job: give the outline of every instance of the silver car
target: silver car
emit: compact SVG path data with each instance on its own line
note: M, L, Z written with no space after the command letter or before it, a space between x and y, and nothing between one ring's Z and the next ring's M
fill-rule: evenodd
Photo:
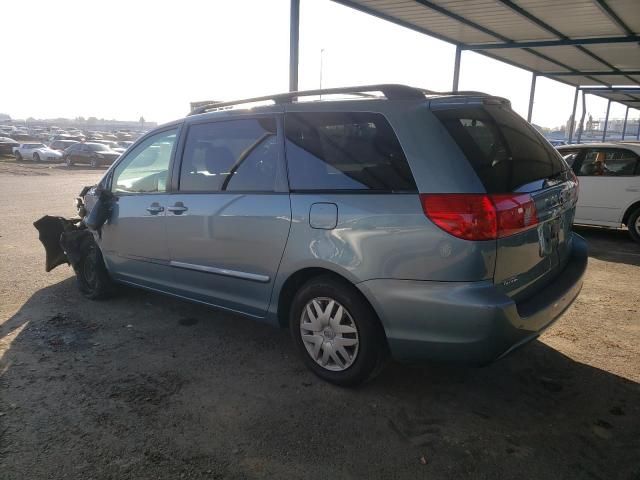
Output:
M567 309L579 293L587 263L586 241L571 231L577 195L577 180L563 159L538 132L512 111L507 100L475 92L438 94L395 84L326 91L322 94L359 95L348 99L301 102L295 100L316 91L213 104L146 134L110 167L98 185L84 189L79 200L80 222L45 216L35 223L47 251L47 270L67 261L74 267L82 293L91 300L111 295L115 284L131 285L235 312L281 327L288 327L305 364L320 377L338 385L355 385L375 375L389 354L400 361L428 360L484 364L505 355L538 336ZM273 105L238 108L242 103L273 100Z

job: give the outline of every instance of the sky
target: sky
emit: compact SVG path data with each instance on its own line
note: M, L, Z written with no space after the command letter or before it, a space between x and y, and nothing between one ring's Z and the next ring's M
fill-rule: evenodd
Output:
M3 23L4 40L13 62L2 66L0 76L0 112L16 118L91 117L136 121L140 117L161 123L182 117L188 112L189 102L203 100L229 100L288 91L289 0L55 0L2 1L2 18L15 20ZM452 90L454 46L326 0L301 0L299 89L319 88L322 61L322 87L333 87L377 83L400 83L436 90ZM506 65L473 52L463 52L459 89L478 90L508 98L517 112L526 118L532 73ZM548 79L538 78L532 122L542 126L554 127L564 124L571 113L574 91L572 87ZM595 118L605 117L606 100L589 95L587 112ZM612 118L624 116L624 107L612 103ZM630 117L637 117L637 111L630 111Z

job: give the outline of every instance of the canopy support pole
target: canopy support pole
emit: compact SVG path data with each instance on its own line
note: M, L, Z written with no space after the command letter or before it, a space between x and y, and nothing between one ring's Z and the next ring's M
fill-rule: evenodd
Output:
M608 121L610 112L611 100L609 100L607 106L604 128L603 129L602 142L605 142L606 134L607 133Z
M456 48L454 64L453 82L452 89L453 92L457 92L459 84L459 78L461 59L461 55L462 49L460 45L457 45Z
M291 0L290 5L290 41L289 64L289 91L299 91L298 84L299 49L299 28L300 0Z
M570 132L569 130L568 143L570 144L572 143L574 131L575 130L576 120L575 116L576 114L577 104L579 92L579 88L577 87L576 86L574 96L573 109L569 124Z
M532 73L532 74L529 103L528 109L527 120L529 122L531 122L535 95L536 83L537 79L537 75L536 73Z
M629 107L627 106L625 113L625 114L623 125L621 141L625 139L625 134L627 126L628 115L629 111Z

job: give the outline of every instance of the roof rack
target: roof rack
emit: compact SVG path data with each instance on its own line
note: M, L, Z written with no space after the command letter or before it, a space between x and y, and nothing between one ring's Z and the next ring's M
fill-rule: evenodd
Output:
M375 85L319 89L291 92L232 101L218 102L214 102L197 108L192 111L189 116L200 114L215 109L237 105L272 100L277 104L290 103L299 97L323 95L344 94L350 94L368 97L367 92L381 92L388 100L399 100L424 99L425 94L438 94L439 92L397 84L379 84Z

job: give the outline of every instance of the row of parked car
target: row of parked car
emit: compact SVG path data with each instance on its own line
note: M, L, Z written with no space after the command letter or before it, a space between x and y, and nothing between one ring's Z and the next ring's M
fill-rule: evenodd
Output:
M133 142L129 141L94 140L88 142L64 139L54 140L47 145L37 142L20 143L10 138L0 137L0 154L14 155L17 161L52 162L64 162L70 166L76 164L88 164L97 167L109 165L123 153Z
M70 128L64 129L57 127L33 127L27 128L23 126L5 125L0 125L0 137L8 137L14 140L21 142L29 140L37 140L47 144L57 139L63 139L81 141L107 140L114 141L133 141L139 137L141 133L128 130L120 130L112 132L89 130L82 131L76 128Z

